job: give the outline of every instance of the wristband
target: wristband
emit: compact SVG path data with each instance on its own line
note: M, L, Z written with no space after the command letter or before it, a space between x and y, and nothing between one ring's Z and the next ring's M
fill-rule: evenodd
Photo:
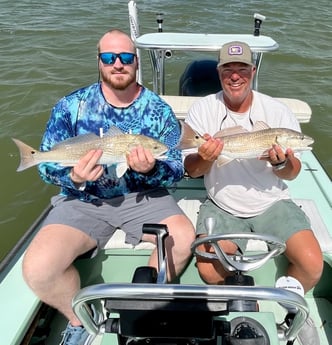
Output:
M285 160L279 163L275 164L271 164L274 171L278 171L284 169L287 163L287 159L285 159Z

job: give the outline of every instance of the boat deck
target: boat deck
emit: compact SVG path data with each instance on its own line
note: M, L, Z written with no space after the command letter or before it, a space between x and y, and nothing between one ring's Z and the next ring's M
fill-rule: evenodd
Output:
M302 171L296 179L288 182L292 197L306 212L312 223L312 227L318 239L324 255L324 270L321 280L314 289L306 294L305 298L319 334L321 345L332 345L332 315L331 311L332 293L331 285L332 267L332 190L331 181L313 153L309 151L302 154ZM166 83L164 59L168 50L181 51L218 51L223 44L232 40L246 41L251 47L257 70L253 83L253 89L258 90L258 75L263 53L276 50L279 44L272 39L261 35L244 35L176 33L153 33L139 36L137 14L135 1L129 1L128 5L131 33L140 54L140 50L148 51L151 61L153 90L162 96L172 108L179 119L184 119L191 104L196 101L197 97L163 96ZM39 324L41 320L36 318L42 304L24 282L21 269L22 257L32 236L22 246L5 270L0 272L0 303L5 315L0 324L1 344L12 345L32 344L24 338L31 324ZM82 277L82 287L98 284L105 284L130 283L136 268L147 264L153 245L144 242L135 247L124 244L124 234L119 230L103 250L93 259L79 259L75 263ZM202 179L185 178L169 190L195 225L200 204L207 197ZM284 341L279 343L274 321L282 322L286 312L278 303L259 299L259 313L255 313L256 319L266 326L270 339L270 345L286 345ZM250 272L258 288L273 287L277 278L285 273L287 265L287 259L282 255L269 261L260 268ZM176 283L177 287L188 285L206 287L199 275L193 258ZM289 106L301 123L310 122L311 110L308 104L299 100L288 98L278 99ZM61 335L67 323L63 316L55 312L50 333L44 343L48 345L59 344ZM117 334L100 334L92 345L118 344ZM258 241L249 241L247 252L255 253L265 250ZM40 222L47 212L31 227L34 235L40 228ZM230 317L247 314L231 313ZM138 80L140 81L140 73L143 69L139 67ZM139 63L144 61L140 58Z
M325 265L322 279L318 285L305 296L316 324L319 329L322 344L326 345L332 343L332 322L330 308L331 308L332 294L330 284L332 273L332 219L331 215L332 205L332 192L331 181L312 152L308 151L302 154L303 168L298 178L288 183L293 198L305 211L311 220L313 229L318 239L324 254ZM144 243L135 248L128 245L124 245L123 236L120 231L108 244L106 248L93 260L81 260L76 264L84 274L83 286L99 283L122 282L130 282L136 266L146 265L152 249L151 244ZM19 344L21 340L19 334L23 333L38 311L40 302L24 283L21 273L21 257L1 282L0 305L5 308L14 308L20 312L10 314L1 324L5 331L1 332L4 338L5 343L9 345ZM185 178L170 189L171 193L185 212L195 224L200 204L205 198L206 194L202 179ZM270 261L262 268L252 273L257 284L261 286L273 286L277 277L283 274L286 263L281 257ZM194 97L163 96L165 100L171 104L178 118L184 118L189 106L198 98ZM290 106L300 122L309 122L311 115L311 108L304 102L291 99L279 99ZM182 284L203 284L192 261L178 281ZM60 334L67 323L62 317L58 315L57 327L53 329L47 344L57 344L60 340ZM272 310L268 302L261 302L261 310ZM257 243L249 242L248 250L259 250ZM106 345L108 339L115 335L106 334L102 343ZM20 299L12 299L13 294L20 295ZM276 316L280 311L277 305ZM117 268L126 267L125 271ZM33 227L38 229L38 223ZM17 293L12 289L17 287Z

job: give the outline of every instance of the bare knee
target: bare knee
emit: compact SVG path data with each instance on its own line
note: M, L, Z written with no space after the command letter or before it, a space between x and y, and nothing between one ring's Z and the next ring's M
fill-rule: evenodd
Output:
M233 274L225 270L221 263L217 260L211 260L198 255L196 258L196 265L200 276L205 283L214 285L219 284L223 284L226 277ZM220 241L219 245L225 253L230 254L235 254L238 248L236 244L230 241ZM204 244L197 247L199 251L212 253L214 252L213 248L209 244Z
M42 285L43 285L52 280L55 273L53 269L54 265L48 260L46 256L40 256L32 251L28 249L28 250L23 259L22 266L22 271L23 277L27 284L33 289L35 289Z
M196 260L196 266L198 270L200 276L203 281L208 284L215 285L219 284L223 284L227 274L226 273L222 268L219 262L220 267L219 267L215 265L217 264L212 261L197 257Z
M50 225L41 229L34 238L27 250L23 259L22 268L23 277L29 286L34 289L37 287L49 284L63 274L70 267L77 256L82 253L81 248L92 246L93 242L91 244L86 240L90 240L88 236L81 232L72 228L60 225Z
M190 256L191 252L191 245L195 238L195 230L190 220L186 216L182 215L176 215L168 218L163 221L167 225L169 232L169 236L171 239L170 241L179 255L183 254L185 256Z
M324 264L322 256L318 253L316 256L311 258L309 267L304 267L303 270L306 270L307 279L312 281L311 282L311 287L314 287L319 281L322 275Z

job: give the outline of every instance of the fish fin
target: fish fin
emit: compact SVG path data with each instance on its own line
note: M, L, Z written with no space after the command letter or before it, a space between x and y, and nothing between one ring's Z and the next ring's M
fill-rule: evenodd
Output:
M118 163L116 167L116 174L118 178L120 178L125 174L128 169L128 165L127 162L120 162L122 163Z
M20 163L16 171L19 172L29 168L38 164L38 161L36 161L34 155L39 152L39 151L19 140L14 138L12 138L12 139L17 146L19 150L20 156Z
M52 150L59 149L65 146L81 143L81 144L95 140L100 137L93 133L86 133L88 134L84 134L72 137L69 138L56 144L52 147Z
M205 141L198 133L191 128L191 126L184 121L183 120L179 120L179 121L181 128L181 133L179 141L175 147L177 149L181 150L198 147Z
M248 132L244 127L240 126L236 126L232 127L226 128L215 133L213 137L216 138L220 138L225 136L236 135L245 133L249 133Z
M72 161L74 162L58 162L57 164L62 167L74 167L77 163L77 161Z
M264 151L258 156L258 158L262 158L269 157L269 152L268 154L269 149L268 149Z
M156 157L157 160L163 161L168 159L168 156L163 154L163 155Z
M122 130L117 127L113 125L109 129L105 134L104 132L104 136L108 136L111 137L119 135L122 135L126 133L122 131Z
M229 158L225 156L222 155L218 157L217 162L217 166L220 167L229 163L234 160L233 158Z
M94 141L99 138L100 138L100 136L95 134L96 133L88 133L86 134L82 134L77 136L71 137L59 143L55 144L52 148L52 150L62 148L62 147L74 144L78 144L78 143L82 144L88 142ZM115 136L124 134L125 133L115 126L111 126L109 130L105 133L102 135L105 136L111 137Z
M255 122L255 123L253 127L253 130L251 131L257 131L261 130L270 129L270 126L263 121L259 121Z
M236 135L246 133L248 133L248 130L241 126L235 126L233 127L226 128L222 130L221 130L214 134L214 138L220 138L225 136ZM271 128L263 121L257 121L254 125L252 131L257 131L267 129Z

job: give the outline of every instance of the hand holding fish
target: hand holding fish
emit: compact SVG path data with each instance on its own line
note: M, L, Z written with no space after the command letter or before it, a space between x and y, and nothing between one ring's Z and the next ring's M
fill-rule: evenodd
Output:
M185 157L185 164L187 171L190 170L190 176L195 177L202 176L209 172L213 164L220 156L221 152L223 148L223 142L221 139L212 137L208 134L204 134L202 138L202 142L198 149L197 153L191 154Z
M127 162L129 167L133 170L137 172L145 174L150 172L154 167L156 162L156 160L149 149L146 149L141 146L133 147L127 156Z
M208 134L204 134L202 138L206 141L198 148L198 153L204 161L214 162L219 156L220 155L223 148L223 143L221 139L219 138L215 138L211 136Z
M285 150L279 145L273 144L271 148L267 151L268 157L260 157L261 160L268 160L273 167L273 172L279 177L284 179L291 180L295 178L298 174L301 168L301 163L299 159L294 155L294 152L290 147Z
M271 148L268 151L268 155L267 159L272 165L276 165L285 162L287 159L286 153L283 150L279 145L273 144Z
M75 184L81 184L87 181L95 181L100 178L103 173L103 166L98 163L104 151L100 150L92 150L83 156L71 170L70 176L72 180Z
M282 163L287 160L287 167L280 165L274 167L274 172L279 178L291 180L295 178L300 170L301 166L301 161L294 156L294 152L300 152L313 149L309 146L315 141L312 138L299 132L286 128L270 128L265 122L259 121L255 123L252 131L248 131L240 126L233 127L224 129L214 134L213 139L215 140L220 139L221 146L217 160L217 166L220 167L225 165L236 159L249 159L256 158L269 161L272 165ZM218 151L213 152L210 142L212 141L211 136L206 136L202 137L191 128L186 122L181 123L182 131L182 138L177 148L184 149L192 147L198 147L198 155L188 155L185 160L186 169L189 175L193 177L197 177L207 173L212 165L208 159L215 160L214 154Z
M151 169L154 164L151 160L151 155L156 159L166 159L165 153L169 150L167 146L154 138L138 134L126 134L116 127L113 126L101 137L93 133L82 134L65 140L56 144L48 151L39 151L17 139L13 138L13 140L19 149L20 153L21 161L17 171L21 171L38 164L48 162L58 163L62 166L76 166L82 157L86 157L89 162L82 160L79 165L82 167L81 176L75 177L78 174L77 167L75 167L75 172L74 179L81 180L88 178L91 180L96 176L100 177L102 173L100 167L96 168L97 164L111 165L116 164L116 173L118 178L122 177L128 169L127 154L131 149L140 146L150 152L148 160L150 162L149 166L139 167L137 171ZM99 157L99 161L88 155L91 150L95 152L101 152L97 156ZM143 158L146 160L146 150Z

